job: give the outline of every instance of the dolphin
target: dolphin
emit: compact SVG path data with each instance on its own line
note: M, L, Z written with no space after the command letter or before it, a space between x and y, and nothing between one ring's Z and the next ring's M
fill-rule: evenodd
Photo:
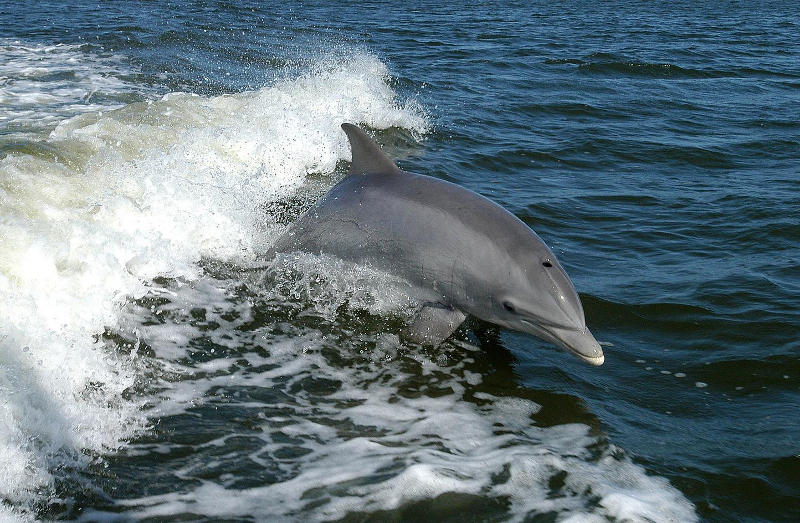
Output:
M361 128L345 122L341 127L348 137L352 151L352 161L347 175L284 232L267 252L268 259L278 253L301 252L330 255L355 264L364 264L400 277L419 288L423 303L412 321L400 334L403 339L420 344L437 345L450 336L469 314L493 324L530 334L554 344L593 365L604 363L603 351L586 326L583 307L571 281L553 253L532 229L511 213L487 198L460 186L437 178L402 171Z

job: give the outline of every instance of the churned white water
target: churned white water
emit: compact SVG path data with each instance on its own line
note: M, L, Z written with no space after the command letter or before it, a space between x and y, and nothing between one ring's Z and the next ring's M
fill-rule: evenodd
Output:
M481 392L482 376L470 370L480 349L464 342L429 351L403 348L394 334L325 331L276 318L248 327L270 302L287 300L286 288L304 294L301 314L327 316L331 304L347 299L352 309L401 315L406 305L401 282L361 268L350 273L348 286L314 272L298 279L279 274L280 286L242 294L239 282L209 279L152 290L160 305L147 307L147 301L132 309L120 329L162 349L162 375L153 382L149 408L166 425L154 440L133 444L120 452L132 460L146 455L165 464L151 482L173 486L166 492L115 499L113 511L88 510L80 520L93 521L187 517L197 513L212 518L249 518L259 521L335 521L348 516L391 510L428 499L427 516L452 506L503 507L509 521L524 521L532 514L551 514L556 521L584 522L617 521L695 521L694 507L665 478L653 477L584 424L538 426L534 418L541 407L533 401ZM169 430L199 415L227 420L215 429L204 429L192 443ZM317 265L325 275L338 270L338 264L323 260Z
M65 118L84 113L121 105L128 98L144 95L148 90L140 86L121 79L128 70L122 57L112 55L98 56L82 52L79 44L50 44L30 43L0 38L0 129L28 133L46 130Z
M144 295L153 277L164 276L193 280L201 274L196 263L203 257L249 263L275 231L261 220L264 203L293 192L309 173L328 173L350 153L339 125L347 120L381 128L394 125L424 131L426 122L419 110L401 105L386 83L387 69L378 59L362 53L318 61L302 74L256 91L211 98L176 92L123 106L97 107L91 100L92 90L136 90L107 73L124 66L82 56L79 49L6 43L1 67L4 109L1 124L5 132L42 132L41 121L58 122L44 136L29 140L23 148L6 147L0 161L0 414L0 497L12 506L0 505L0 511L24 519L30 506L51 490L62 471L85 467L101 453L112 450L149 423L138 396L127 394L141 371L135 358L105 351L97 336L117 325L120 310L128 300ZM38 81L49 74L57 75L53 81Z

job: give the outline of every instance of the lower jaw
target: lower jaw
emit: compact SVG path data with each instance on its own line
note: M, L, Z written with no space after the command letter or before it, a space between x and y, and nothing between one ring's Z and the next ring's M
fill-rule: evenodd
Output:
M599 366L603 364L605 359L603 354L595 356L583 354L573 349L565 343L558 337L544 329L526 321L524 323L531 327L534 332L528 332L544 340L554 344L560 348L573 355L581 360L594 366Z
M587 356L573 352L570 353L574 355L583 361L590 364L594 366L601 366L604 362L604 355L597 356L591 357L593 356Z

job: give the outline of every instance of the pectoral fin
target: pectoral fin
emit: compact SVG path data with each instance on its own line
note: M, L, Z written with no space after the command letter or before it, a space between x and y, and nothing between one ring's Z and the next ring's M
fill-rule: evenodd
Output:
M424 345L438 345L450 336L466 318L466 314L457 309L437 304L425 305L418 313L414 320L401 332L401 337L405 340Z

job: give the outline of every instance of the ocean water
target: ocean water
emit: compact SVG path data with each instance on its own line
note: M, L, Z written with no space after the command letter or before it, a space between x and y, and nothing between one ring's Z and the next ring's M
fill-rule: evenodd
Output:
M0 2L0 521L244 521L795 522L800 516L800 19L793 2L372 2L359 7L262 2ZM436 349L403 345L396 334L417 306L411 289L401 279L329 258L285 254L266 266L262 256L283 229L346 173L350 156L342 121L364 126L402 168L455 182L498 201L530 225L556 252L583 299L588 324L604 348L607 363L596 369L535 338L469 319L454 337Z

